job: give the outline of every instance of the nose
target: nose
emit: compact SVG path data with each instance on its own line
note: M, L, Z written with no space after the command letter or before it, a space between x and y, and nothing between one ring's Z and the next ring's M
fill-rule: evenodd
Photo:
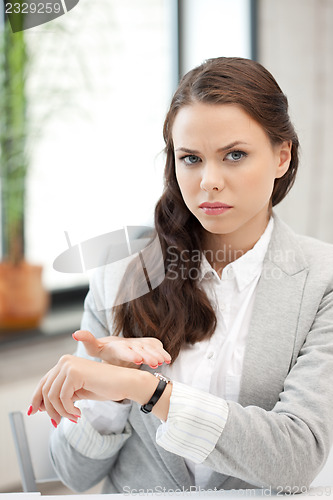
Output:
M205 191L221 191L224 187L224 181L220 165L213 164L208 164L204 167L202 175L201 183L200 184L200 188Z

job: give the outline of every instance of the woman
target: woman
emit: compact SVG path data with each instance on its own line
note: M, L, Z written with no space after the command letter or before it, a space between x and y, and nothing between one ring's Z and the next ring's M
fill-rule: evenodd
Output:
M54 464L62 480L73 489L84 491L106 477L104 492L173 491L192 488L221 489L270 487L275 490L296 493L306 490L325 462L332 442L333 394L333 246L294 233L273 213L272 208L284 198L294 182L298 164L298 138L289 119L287 100L271 74L256 62L239 58L219 58L206 61L183 78L173 98L164 126L166 149L165 190L156 207L155 225L164 256L165 278L161 285L138 299L116 306L112 311L96 309L96 298L105 303L112 281L107 269L98 275L86 299L82 330L73 335L80 342L77 357L65 355L42 379L34 393L29 413L46 410L58 428L53 434L51 449ZM136 263L125 274L119 297L126 285L136 286ZM158 367L171 381L157 380L152 372Z

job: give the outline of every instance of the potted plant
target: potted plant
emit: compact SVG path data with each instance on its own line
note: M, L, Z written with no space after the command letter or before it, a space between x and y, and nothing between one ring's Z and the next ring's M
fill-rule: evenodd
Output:
M2 247L0 267L0 330L34 328L39 324L48 306L48 295L42 284L42 266L31 265L25 260L24 237L24 220L27 172L29 164L29 159L27 149L28 125L26 113L27 107L26 87L28 62L27 49L23 30L13 33L7 19L1 32L0 93L0 181L1 239Z

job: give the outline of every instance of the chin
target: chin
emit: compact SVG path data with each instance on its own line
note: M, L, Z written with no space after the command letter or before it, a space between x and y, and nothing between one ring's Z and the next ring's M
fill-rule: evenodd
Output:
M219 221L210 221L202 220L198 219L203 228L208 232L214 234L219 234L224 235L222 234L227 234L233 231L233 228L230 227L230 224L223 223Z

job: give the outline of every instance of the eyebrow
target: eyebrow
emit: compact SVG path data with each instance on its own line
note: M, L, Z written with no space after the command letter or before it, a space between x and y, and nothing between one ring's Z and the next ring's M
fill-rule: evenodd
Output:
M227 145L222 147L217 150L219 152L224 152L236 146L241 145L249 145L246 142L237 140ZM196 150L189 149L184 147L180 147L175 150L177 153L177 151L181 151L192 154L200 154L200 152Z

